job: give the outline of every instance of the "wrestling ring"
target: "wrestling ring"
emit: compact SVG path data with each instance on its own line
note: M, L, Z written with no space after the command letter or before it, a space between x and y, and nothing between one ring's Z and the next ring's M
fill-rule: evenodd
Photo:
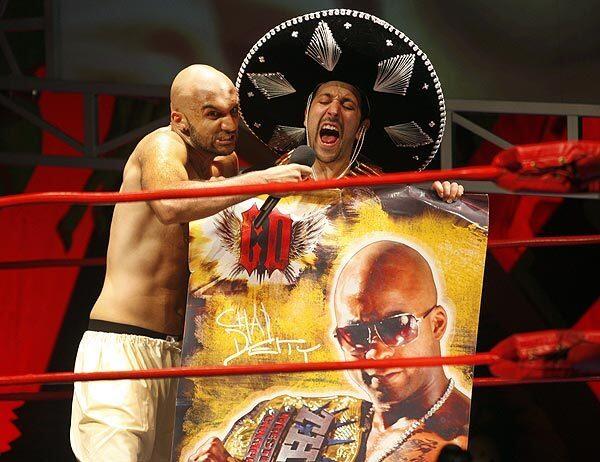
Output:
M600 382L600 327L593 330L553 330L515 334L500 342L490 350L468 355L369 360L298 363L275 363L254 365L203 367L179 367L164 369L79 373L67 372L0 376L0 401L31 401L69 399L73 393L69 390L39 391L34 385L48 385L67 384L78 381L137 379L158 379L180 377L211 377L252 374L272 374L376 368L428 367L446 365L487 366L490 376L474 378L473 385L477 387L494 387L522 385L536 383ZM545 192L598 191L600 184L600 143L584 142L570 142L512 148L499 154L491 166L408 173L385 174L375 177L356 177L340 179L228 187L125 193L101 192L54 192L27 194L0 197L0 207L63 203L98 205L166 199L301 192L335 188L364 187L420 183L435 180L489 180L514 191ZM589 235L545 237L528 239L489 240L488 248L596 245L600 242L600 234ZM105 264L105 258L10 261L0 262L0 270L73 266L100 266Z

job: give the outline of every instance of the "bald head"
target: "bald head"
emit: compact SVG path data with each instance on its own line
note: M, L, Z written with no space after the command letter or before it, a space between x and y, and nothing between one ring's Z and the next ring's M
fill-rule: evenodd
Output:
M423 256L412 248L402 243L384 240L372 243L358 251L344 267L339 275L335 289L334 299L338 326L359 321L375 321L399 313L409 313L420 315L437 303L437 291L431 268Z
M441 341L447 326L447 316L444 308L437 304L437 291L432 271L426 259L416 250L402 243L384 240L367 245L357 252L343 268L339 275L334 295L338 339L347 360L366 359L382 359L427 356L437 356L441 354ZM433 388L435 397L425 402L427 407L438 398L447 381L442 367L426 368L369 369L348 372L354 381L366 391L377 409L390 409L391 404L403 402L410 397L425 396L433 384L442 384ZM419 410L420 417L426 411Z
M235 148L239 123L239 100L235 86L225 74L209 66L196 64L183 69L175 78L171 87L171 127L193 151L213 158L217 156L225 156L231 154Z
M230 79L223 73L208 65L194 64L180 71L172 82L170 94L171 110L186 112L194 100L203 99L209 96L224 95L230 95L236 92L235 87Z

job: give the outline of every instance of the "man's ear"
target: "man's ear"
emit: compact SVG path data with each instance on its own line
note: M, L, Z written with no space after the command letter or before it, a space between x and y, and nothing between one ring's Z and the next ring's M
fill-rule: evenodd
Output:
M370 119L365 119L361 124L361 125L357 131L355 137L356 140L360 139L361 133L366 133L366 132L370 126Z
M189 129L187 121L181 112L175 111L171 111L170 117L171 123L180 133L187 134L189 133Z
M448 325L448 321L447 314L445 310L441 305L437 305L429 315L430 321L432 328L432 334L436 340L441 340L445 332Z

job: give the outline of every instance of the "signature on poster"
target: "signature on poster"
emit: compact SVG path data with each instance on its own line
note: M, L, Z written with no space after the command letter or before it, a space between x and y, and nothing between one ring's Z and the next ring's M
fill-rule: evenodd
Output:
M273 336L271 329L271 319L262 301L259 308L255 302L251 311L244 308L232 307L220 313L216 320L217 325L225 330L231 337L235 351L223 361L223 365L227 365L234 360L245 355L249 356L264 355L286 355L291 356L296 353L302 355L304 362L308 362L308 355L323 345L319 344L310 346L305 338L289 339Z

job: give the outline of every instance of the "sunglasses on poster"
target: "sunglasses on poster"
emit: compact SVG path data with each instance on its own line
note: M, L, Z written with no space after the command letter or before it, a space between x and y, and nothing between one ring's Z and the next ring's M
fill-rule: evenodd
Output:
M365 323L358 323L336 328L334 334L342 347L343 348L353 354L362 354L367 352L373 344L376 338L389 347L398 347L406 345L416 339L419 334L419 325L423 319L427 317L438 305L434 305L420 317L407 313L402 313L391 316L378 321Z

